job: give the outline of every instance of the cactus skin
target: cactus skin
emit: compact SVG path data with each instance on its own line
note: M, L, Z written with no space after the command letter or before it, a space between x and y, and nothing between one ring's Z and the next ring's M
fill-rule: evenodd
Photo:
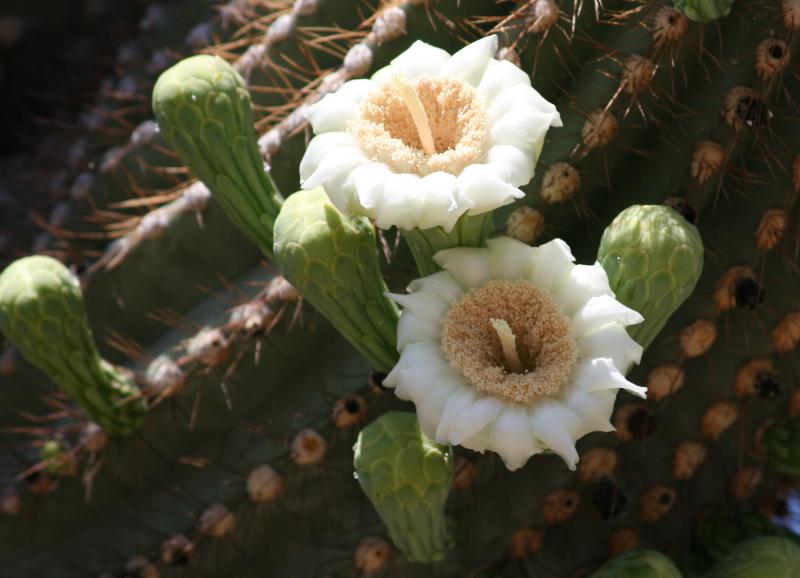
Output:
M682 578L681 574L672 562L661 553L653 551L638 551L628 553L610 561L589 578Z
M110 433L129 434L137 430L144 416L146 404L142 399L132 400L139 392L134 382L101 358L95 346L85 313L83 298L78 281L64 265L51 257L33 256L17 260L5 269L0 276L0 329L31 363L43 371L75 400L90 417Z
M387 527L394 545L402 551L411 562L434 562L442 559L453 544L449 522L444 510L454 471L452 449L435 443L421 432L415 413L391 412L383 415L361 431L354 449L354 465L359 483Z
M396 307L384 294L386 290L377 256L375 231L369 220L363 217L348 218L335 208L322 188L297 192L286 200L275 223L275 240L274 253L287 279L361 352L367 357L377 371L389 371L396 361L397 353L395 348L398 311Z
M671 208L658 205L634 205L621 212L605 230L601 239L597 258L608 274L610 286L619 301L642 314L645 320L640 324L629 328L630 335L645 348L649 346L674 312L691 294L702 272L703 258L703 244L697 229Z
M800 476L800 418L780 420L768 428L764 435L763 445L767 460L772 468L783 474L791 476Z
M675 9L686 15L688 19L698 22L709 22L727 16L730 12L735 0L675 0L674 5Z
M181 158L209 188L236 226L248 236L269 258L272 254L274 221L283 201L271 177L265 170L258 148L253 127L254 120L250 96L243 79L236 70L221 58L207 55L199 55L185 59L163 73L159 78L153 90L153 109L163 138L177 151Z
M741 544L727 557L718 564L714 568L705 578L800 578L800 546L788 539L776 537L760 537L748 541Z

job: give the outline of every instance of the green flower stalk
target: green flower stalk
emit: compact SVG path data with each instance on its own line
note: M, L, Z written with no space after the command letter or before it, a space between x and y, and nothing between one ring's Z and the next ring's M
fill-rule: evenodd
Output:
M206 185L237 227L259 246L268 257L272 256L273 226L282 202L276 186L266 170L257 145L251 101L244 81L237 71L219 56L199 55L184 60L162 73L153 89L153 109L162 136L188 166Z
M393 543L412 562L433 562L443 559L453 542L450 523L445 514L445 506L454 471L453 455L450 448L436 443L421 432L414 413L388 412L361 431L354 449L354 465L359 483L387 527Z
M594 574L590 578L682 578L681 574L672 562L664 555L654 551L637 551L628 553L610 561Z
M485 246L486 239L490 236L493 226L493 212L489 212L476 216L464 215L458 220L452 230L448 231L441 227L437 227L426 229L414 229L403 231L403 237L408 245L421 277L433 274L441 270L432 257L440 251L456 247L480 247Z
M800 419L785 419L778 421L769 427L764 434L763 441L763 446L766 457L771 467L783 474L793 476L800 476Z
M800 576L800 546L791 540L778 537L759 537L738 545L734 551L719 563L713 569L705 578L796 578Z
M682 13L691 20L698 22L710 22L728 15L730 12L735 0L674 0L674 8Z
M274 254L287 280L291 283L363 354L368 358L376 370L386 372L394 365L398 356L395 345L399 313L395 305L384 294L387 290L382 277L377 255L375 231L368 218L356 216L349 218L334 207L323 190L319 189L297 192L286 200L275 223L275 237Z
M76 401L90 417L110 433L130 434L140 426L146 410L146 405L132 379L100 357L93 340L86 316L83 299L78 280L63 264L53 258L42 256L33 256L17 260L5 269L0 276L0 329L31 363L43 371Z
M630 335L643 347L648 347L670 317L691 294L702 272L703 260L703 244L698 230L676 211L668 207L659 205L634 205L621 212L605 230L601 239L597 260L607 272L610 286L617 300L640 313L645 318L643 323L628 328Z

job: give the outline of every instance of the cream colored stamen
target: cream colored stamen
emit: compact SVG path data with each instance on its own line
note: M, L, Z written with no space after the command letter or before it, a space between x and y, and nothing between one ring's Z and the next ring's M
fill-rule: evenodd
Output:
M404 78L398 75L394 77L393 82L401 97L402 97L415 125L424 151L429 155L437 154L427 114L421 101L413 86Z
M516 347L516 337L513 332L507 321L503 319L491 318L490 322L497 334L500 341L507 368L514 373L523 373L523 368Z
M442 349L451 366L467 378L477 391L500 398L507 402L529 406L541 398L557 396L562 387L569 381L578 359L578 347L571 333L569 318L563 314L559 306L546 292L525 281L506 281L494 280L471 290L446 313L442 320Z

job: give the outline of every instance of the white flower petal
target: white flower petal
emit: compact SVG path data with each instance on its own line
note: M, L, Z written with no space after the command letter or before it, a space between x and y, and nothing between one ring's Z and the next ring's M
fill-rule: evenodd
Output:
M358 167L352 171L348 182L355 191L355 197L352 201L363 210L357 211L370 217L374 217L376 207L381 205L386 183L392 178L393 174L386 165L381 163L369 162Z
M364 192L364 200L369 199L375 201L375 216L377 227L387 229L393 226L409 230L416 227L426 206L426 191L421 178L416 175L389 173L387 178L381 182L382 192L378 201L378 195ZM363 198L362 193L358 192L359 199Z
M573 316L571 320L573 335L578 339L598 330L609 323L616 322L626 326L642 322L643 318L640 314L618 302L608 294L590 298Z
M572 379L573 387L578 390L590 392L613 389L624 389L640 397L645 398L647 389L636 385L627 380L623 374L616 368L610 358L598 358L579 364Z
M522 105L517 105L490 125L489 136L492 145L510 145L518 148L537 159L544 144L545 137L551 125L553 113L543 113Z
M335 133L328 133L316 137L311 140L301 161L299 168L301 184L310 177L313 173L326 158L343 150L350 152L359 150L352 137L347 132L337 132Z
M555 239L535 248L532 269L529 280L537 286L555 296L558 292L574 267L574 258L567 244L560 239Z
M402 351L409 343L423 341L440 342L441 338L441 319L417 315L409 311L403 311L398 322L397 333L397 350Z
M613 402L610 409L608 406L606 396L600 395L608 392L589 393L575 389L566 396L562 401L565 404L582 419L581 436L594 431L607 432L614 431L614 428L610 421L611 413L613 410Z
M608 277L604 269L598 262L593 265L576 265L569 273L569 278L563 284L561 289L555 296L563 311L567 315L572 315L591 298L602 295L614 296L609 286Z
M333 132L320 135L312 139L300 165L301 186L307 190L323 186L331 201L336 207L343 211L347 211L352 201L352 191L345 185L354 169L368 162L366 158L353 144L352 138L346 133Z
M611 323L594 332L581 338L576 341L579 352L579 358L590 359L601 357L611 358L617 368L624 373L634 363L638 364L641 359L643 348L628 333L624 326L617 323Z
M407 79L412 80L425 75L433 76L438 75L439 71L448 61L451 57L449 53L442 49L438 48L419 40L417 40L407 49L397 57L391 61L391 65L395 69Z
M450 305L462 297L464 293L464 289L458 284L450 273L446 271L442 271L413 281L408 286L408 292L429 292L434 294L440 298L445 305Z
M515 239L506 236L493 239L487 241L492 278L508 280L523 280L529 278L532 266L535 249L530 246Z
M493 421L504 408L504 404L498 399L488 396L479 396L478 399L462 412L458 419L450 426L448 435L451 444L463 444L469 439L473 444L477 442L476 435L480 433L488 430L487 426ZM488 442L488 436L485 436L486 441Z
M473 202L474 206L467 212L471 215L478 215L508 204L517 199L524 197L524 193L501 178L492 166L485 164L474 164L466 167L461 173L458 178L461 192Z
M512 63L506 60L501 61L493 59L489 61L485 72L476 91L486 104L490 106L494 98L511 88L518 85L530 87L531 85L530 77L523 71Z
M489 148L487 159L489 165L493 167L494 172L502 179L516 186L523 186L529 183L534 174L534 170L535 160L534 156L519 148L509 145L496 145Z
M442 354L440 344L422 341L415 341L407 345L403 350L397 364L386 377L383 382L387 387L396 388L398 397L415 401L423 399L433 387L441 383L452 384L463 378L450 366ZM422 391L416 391L416 387L420 384L424 386Z
M446 404L449 399L458 389L447 382L437 382L423 401L415 403L421 430L430 438L435 438L436 431Z
M449 272L458 283L466 289L481 286L491 279L491 266L488 249L478 248L458 247L437 252L434 256L434 261L442 268Z
M427 318L440 319L448 309L448 305L444 302L435 294L427 292L416 292L408 294L398 294L386 293L390 298L403 307L404 311L408 311L420 317Z
M457 443L451 439L450 432L458 423L464 413L476 400L476 391L467 385L456 390L446 403L438 423L435 438L438 443L445 444Z
M439 171L425 176L421 179L425 190L425 198L426 204L417 223L417 228L424 229L441 226L449 233L455 225L459 217L474 206L473 202L460 191L458 178L454 175Z
M543 446L550 449L562 457L569 469L574 471L579 458L575 445L576 440L581 428L581 419L575 412L555 400L542 400L533 407L530 412L530 419L535 437Z
M337 91L327 95L322 99L308 108L306 115L313 129L314 133L318 135L326 132L345 131L348 122L358 117L360 112L360 104L363 99L376 84L370 80L364 79L358 79L347 82Z
M492 35L481 39L466 46L454 54L441 67L438 76L447 76L467 82L473 86L478 86L489 63L497 52L498 40L496 36Z
M529 110L546 115L551 119L548 126L557 127L561 126L560 116L554 104L546 100L532 87L519 84L503 90L487 105L487 124L492 125L499 119L510 111L516 109L521 110Z
M541 447L535 442L528 411L524 407L512 406L505 406L493 423L490 438L489 449L496 452L500 455L508 469L513 471L523 466L531 456L541 451Z

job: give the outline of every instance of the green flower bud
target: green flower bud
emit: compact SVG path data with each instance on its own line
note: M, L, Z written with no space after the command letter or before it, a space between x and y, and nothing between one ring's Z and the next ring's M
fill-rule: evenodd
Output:
M800 419L783 419L776 422L767 429L763 437L763 447L769 464L777 471L783 474L793 476L800 476Z
M697 229L671 208L659 205L635 205L621 212L605 230L602 237L597 258L608 274L610 286L621 303L639 312L645 318L643 323L628 328L630 335L645 348L651 343L673 313L691 294L702 272L703 258L703 244Z
M32 256L15 261L0 274L0 329L30 362L44 372L76 401L90 417L110 433L128 434L137 429L143 419L146 407L134 382L126 375L103 360L96 349L86 316L82 295L78 281L65 266L55 259L43 256Z
M286 278L369 360L377 371L389 371L397 361L396 335L399 313L395 305L384 294L387 289L382 277L377 256L375 231L368 218L356 216L351 219L337 210L320 187L314 190L297 192L286 200L275 223L275 256Z
M800 578L800 547L793 541L786 538L774 537L759 537L737 545L734 551L715 566L706 578Z
M219 56L199 55L185 59L161 74L153 89L153 109L163 138L206 185L237 227L256 243L267 256L271 256L273 242L272 231L282 200L273 181L266 171L257 144L254 128L251 100L243 80L236 70Z
M674 0L674 8L685 15L688 19L698 22L709 22L728 15L730 13L734 0Z
M594 574L590 578L681 578L681 574L673 563L665 556L657 551L633 551L610 561Z
M394 544L411 562L430 562L441 560L453 544L450 525L445 513L445 506L454 471L454 462L451 449L436 443L421 432L415 413L390 412L383 415L361 431L354 449L355 453L354 464L358 480L364 492L373 504L385 525Z

